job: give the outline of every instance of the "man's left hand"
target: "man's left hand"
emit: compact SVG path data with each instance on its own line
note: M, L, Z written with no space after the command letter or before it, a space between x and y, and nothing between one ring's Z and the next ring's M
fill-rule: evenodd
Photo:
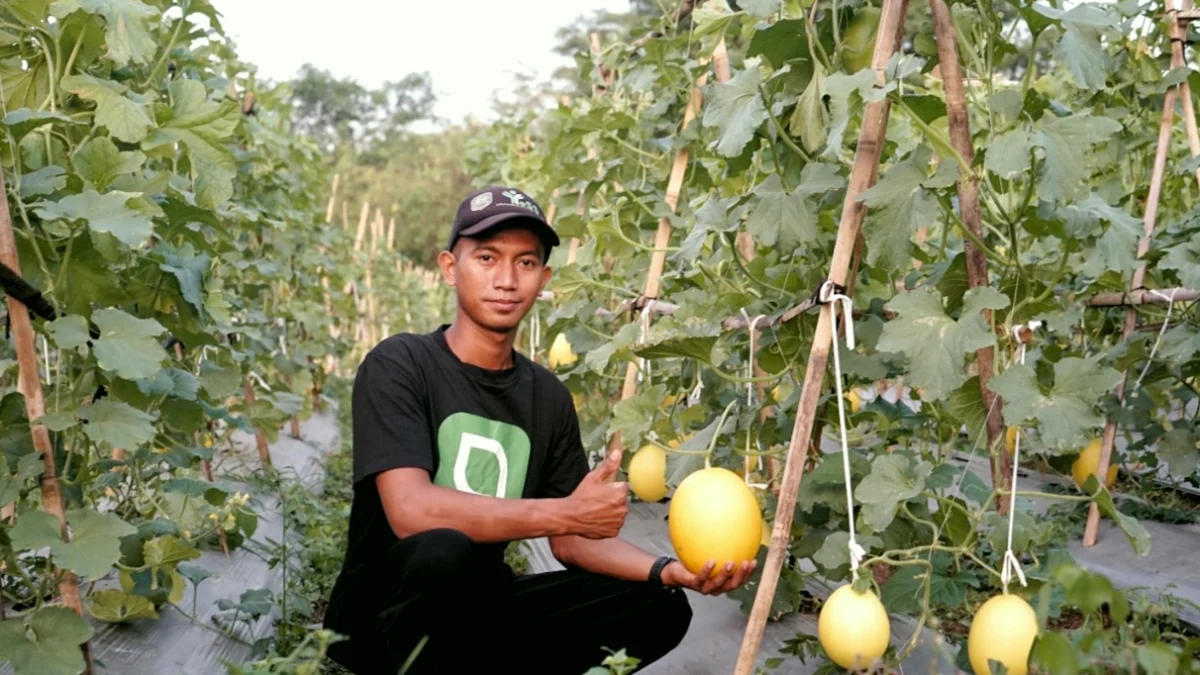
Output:
M715 565L715 561L709 561L698 575L687 570L680 561L673 561L664 568L662 575L664 584L668 586L688 588L705 595L719 595L736 589L745 583L758 565L756 560L750 560L736 566L732 563L727 563L717 574L712 574Z

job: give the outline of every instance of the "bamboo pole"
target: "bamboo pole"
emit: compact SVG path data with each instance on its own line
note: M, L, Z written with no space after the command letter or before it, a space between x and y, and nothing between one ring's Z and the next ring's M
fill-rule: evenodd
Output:
M257 448L263 467L269 469L273 466L269 452L269 446L262 430L256 427L255 432L255 436ZM244 396L248 409L253 406L255 399L255 395L250 375L244 376Z
M945 0L930 0L940 67L945 91L949 131L952 145L969 167L972 163L973 152L962 72L960 67L956 36ZM1004 435L1002 410L1003 402L988 386L994 368L994 347L990 345L976 352L980 386L985 411L990 411L985 420L989 448L996 448L999 441ZM980 209L978 188L974 174L960 169L958 184L959 207L963 223L980 241L985 237ZM971 289L989 286L986 254L968 237L965 242L968 284ZM1011 487L1012 458L1007 452L998 452L992 463L992 479L994 485L1007 492ZM997 501L997 509L1002 515L1009 510L1010 495L1002 493ZM992 326L991 310L984 309L983 322Z
M1094 307L1115 306L1135 306L1147 304L1167 304L1169 298L1174 297L1175 302L1189 302L1200 299L1200 290L1185 288L1165 288L1157 291L1167 297L1167 298L1156 295L1147 289L1139 289L1124 293L1101 293L1091 297L1087 304Z
M337 193L339 188L340 179L340 175L335 173L333 181L329 200L328 201L325 218L327 222L332 222Z
M360 216L355 239L354 250L357 251L361 250L365 234L370 208L369 202L364 202L360 212Z
M1191 156L1195 157L1200 154L1200 133L1197 129L1196 117L1188 81L1184 79L1179 85L1183 116L1188 139ZM1189 21L1179 19L1177 12L1173 11L1171 4L1168 0L1167 5L1172 52L1171 59L1171 68L1177 68L1186 66L1183 43L1186 38L1186 25ZM1190 10L1193 4L1192 0L1182 0L1181 9ZM1196 167L1195 174L1200 184L1200 167Z
M830 311L820 311L787 456L769 548L735 669L735 675L752 675L784 559L789 545L795 505L802 477L817 406L820 398L833 335L833 324ZM844 285L866 210L859 196L875 181L890 109L890 99L886 97L866 104L828 277L833 284ZM884 85L884 68L900 42L908 0L885 0L872 62L878 84Z
M13 346L17 356L19 388L24 398L34 448L42 455L43 471L39 479L43 510L56 518L59 524L59 534L63 541L70 542L71 536L65 516L53 449L48 429L44 424L34 423L46 413L42 384L39 377L35 338L28 310L25 305L10 296L6 298ZM7 197L4 175L0 169L0 262L9 267L17 275L21 270ZM60 568L59 594L64 604L80 617L84 616L76 573ZM80 645L85 661L85 673L91 674L95 671L89 640Z
M1155 226L1169 148L1174 115L1174 107L1179 85L1169 88L1164 96L1160 127L1150 185L1147 197L1143 225L1144 236L1140 239L1137 249L1137 259L1143 259L1150 247L1150 239ZM1110 417L1105 424L1096 476L1106 476L1114 447L1117 422ZM1082 543L1086 547L1094 546L1097 539L1100 517L1099 507L1093 500L1089 506L1089 512ZM1134 330L1136 323L1136 309L1131 305L1126 311L1122 339L1127 340ZM1143 261L1134 272L1130 286L1134 289L1142 288L1147 265ZM1114 392L1119 402L1123 407L1128 374L1126 369ZM1168 13L1174 18L1174 5L1172 0L1165 0Z

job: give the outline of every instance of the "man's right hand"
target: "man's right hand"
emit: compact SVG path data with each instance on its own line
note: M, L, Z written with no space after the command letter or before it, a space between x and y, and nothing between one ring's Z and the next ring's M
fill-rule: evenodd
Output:
M571 517L575 522L575 534L592 539L615 537L619 533L628 512L628 484L624 482L610 482L620 469L622 453L619 449L613 451L602 463L586 475L567 500Z

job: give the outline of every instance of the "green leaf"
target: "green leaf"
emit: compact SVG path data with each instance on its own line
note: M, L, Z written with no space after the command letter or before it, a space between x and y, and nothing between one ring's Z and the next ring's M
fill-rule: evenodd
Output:
M838 72L831 74L825 82L825 89L829 97L830 110L829 115L830 123L825 148L820 157L831 159L837 158L842 148L844 134L854 113L855 93L861 99L874 93L876 81L875 72L867 67L853 74Z
M698 317L690 317L680 323L667 318L651 327L645 341L632 347L633 353L640 357L648 359L678 358L678 357L695 359L705 363L711 363L713 348L721 334L721 324ZM665 390L659 400L665 395Z
M63 167L56 165L48 165L37 170L23 175L20 180L21 197L26 198L41 195L51 194L66 187L67 183L67 172Z
M102 621L115 624L126 624L141 619L157 619L159 616L153 602L145 597L131 594L121 589L110 589L93 592L88 599L88 608L91 615Z
M35 111L27 107L13 110L7 113L0 122L8 127L13 138L18 141L31 131L44 125L56 123L75 124L79 123L68 116L56 111Z
M93 303L101 306L123 304L125 297L114 271L93 243L93 234L83 230L72 241L74 251L65 271L64 285L61 293L56 291L57 296L64 299L65 309L68 313L86 315L91 315Z
M1151 547L1150 534L1136 518L1129 516L1118 510L1115 506L1110 492L1101 486L1094 474L1090 474L1083 486L1083 491L1089 494L1094 494L1093 500L1097 505L1102 514L1112 519L1127 537L1136 554L1143 557L1149 554Z
M144 566L153 568L157 567L172 566L184 561L191 560L201 557L201 552L194 546L183 541L175 536L168 535L156 537L145 542L143 546Z
M220 400L234 395L243 387L243 380L241 370L236 367L220 367L206 360L201 365L201 372L199 378L200 385L213 400Z
M963 385L950 394L947 404L947 412L952 419L965 426L969 442L973 448L981 447L986 448L986 420L987 412L978 376L976 375L966 380Z
M814 65L813 73L808 85L800 96L789 122L788 129L793 136L799 136L803 147L808 153L813 153L823 145L828 137L826 131L829 120L824 101L826 72L819 63Z
M1078 238L1085 238L1096 234L1102 222L1108 222L1110 226L1102 231L1095 251L1084 256L1083 272L1092 277L1102 276L1106 271L1113 270L1123 274L1132 273L1136 263L1136 250L1138 241L1142 234L1142 223L1121 209L1107 204L1097 193L1091 193L1083 202L1064 206L1059 211L1067 226L1069 235Z
M164 261L160 266L163 271L173 274L177 280L184 299L195 308L198 315L203 317L205 304L204 285L204 276L213 259L206 253L197 254L191 243L185 243L181 248L176 248L164 242L158 246Z
M1112 368L1100 365L1100 355L1089 358L1067 357L1054 364L1054 383L1048 394L1043 394L1038 385L1035 371L1030 365L1015 364L989 381L989 389L1003 397L1005 403L1003 414L1007 426L1021 426L1033 418L1039 422L1041 440L1047 447L1060 451L1077 449L1085 442L1090 431L1106 421L1094 410L1101 396L1115 388L1121 380L1121 374Z
M910 566L905 566L894 569L893 573L881 589L880 599L889 612L900 614L912 614L921 610L924 593L924 584L927 571L924 567Z
M906 354L909 364L906 378L913 386L923 388L925 400L941 400L968 381L964 361L971 352L994 344L994 336L981 317L984 309L1001 309L1009 305L1008 297L991 287L973 289L964 295L964 305L959 320L947 316L942 307L942 296L936 289L923 287L900 294L887 303L886 308L900 315L885 325L877 346L880 351Z
M103 368L127 379L136 380L153 377L159 371L167 353L154 338L166 329L154 319L139 319L118 309L106 308L94 312L92 318L100 330L101 336L94 346L98 364Z
M124 244L135 247L145 242L153 232L153 224L150 218L128 207L127 202L142 195L115 191L101 195L92 189L79 194L71 195L57 202L49 202L35 210L38 216L47 220L61 219L72 222L84 219L92 230L111 233Z
M868 207L868 262L873 265L879 264L888 269L904 269L910 264L910 241L913 234L920 226L932 226L938 221L939 213L935 196L923 185L929 177L927 171L930 155L929 147L922 145L907 159L891 167L877 184L863 192L860 198Z
M89 623L66 607L45 605L25 617L17 617L0 622L0 660L10 662L16 675L78 675L86 666L80 646L92 637L93 629Z
M1026 130L1019 128L1004 133L994 138L987 148L985 162L985 167L990 171L1000 177L1010 179L1015 177L1027 171L1030 165L1030 153L1033 147L1033 139Z
M1073 197L1083 192L1089 176L1086 151L1093 145L1104 142L1122 129L1121 124L1113 119L1082 114L1077 114L1069 117L1055 118L1043 125L1034 136L1034 143L1044 149L1043 170L1038 181L1038 188L1041 198L1046 201L1057 201Z
M1107 76L1106 64L1108 59L1101 42L1100 33L1096 30L1069 22L1064 22L1066 31L1059 43L1059 54L1078 87L1088 90L1096 90L1104 88Z
M127 143L138 143L145 138L154 124L148 116L143 104L125 97L125 87L113 81L100 79L84 74L65 76L60 83L62 88L96 104L95 119L96 123L107 128L112 136Z
M7 504L15 501L28 481L41 475L45 469L40 453L34 452L22 456L17 461L17 470L15 474L11 474L5 455L0 451L0 504Z
M1146 675L1175 675L1179 666L1179 658L1170 646L1162 642L1156 641L1139 645L1136 650L1136 658L1138 663L1145 671Z
M737 73L728 83L714 83L703 116L703 126L717 127L719 134L714 146L717 152L728 158L740 156L756 130L767 119L767 112L760 95L759 89L761 78L757 59L747 59L745 68Z
M103 17L106 23L105 37L108 48L107 56L119 67L125 67L131 63L148 64L156 54L156 43L150 32L149 20L160 15L158 9L136 0L56 0L50 8L55 17L62 19L71 13L81 9L89 13Z
M67 543L60 538L57 518L50 514L40 511L23 514L10 532L14 549L38 549L49 547L59 565L75 572L83 579L98 579L104 576L120 558L120 537L136 533L136 528L111 513L102 513L89 509L72 509L65 513L72 540Z
M115 448L133 449L144 443L151 443L155 437L154 416L121 402L103 399L81 409L78 415L88 423L84 427L85 432L89 438L95 442L106 442Z
M60 432L70 428L76 425L78 421L75 415L69 412L57 412L53 413L49 413L35 420L36 423L45 425L51 432Z
M158 396L165 395L192 401L196 400L200 384L199 380L189 372L176 368L167 368L158 371L155 375L148 379L137 380L137 385L140 392L148 396Z
M1183 286L1189 288L1200 288L1200 240L1194 238L1190 241L1177 244L1168 250L1165 257L1158 263L1159 267L1176 271Z
M863 505L862 518L875 532L881 532L892 522L901 503L918 496L924 488L926 479L932 474L933 465L923 460L915 464L908 456L899 454L878 455L872 463L871 473L858 484L854 491L854 498Z
M146 156L139 151L121 152L108 137L93 137L78 148L73 157L73 163L77 172L85 181L85 187L99 191L105 190L122 175L137 172L145 162Z
M143 148L150 150L167 143L182 143L188 150L197 203L202 207L215 208L230 199L233 194L232 181L238 169L232 154L224 142L231 137L239 121L239 108L236 101L228 100L218 103L208 99L205 87L201 82L189 79L177 79L170 83L172 102L170 113L165 120L160 120L160 127L143 144Z
M1067 636L1058 632L1048 631L1041 634L1031 653L1031 665L1038 666L1049 675L1077 675L1079 668L1078 660L1075 654L1076 650Z
M640 437L648 432L658 411L660 405L666 394L666 385L660 384L644 388L637 394L619 402L613 407L613 414L611 424L609 429L611 433L619 432L628 443L633 437Z
M1177 480L1182 480L1193 474L1200 465L1200 437L1187 428L1179 427L1168 432L1160 439L1158 453L1159 457L1168 464L1170 476Z
M55 345L64 350L78 349L81 355L87 355L87 345L91 339L87 321L84 317L77 315L65 315L47 323L46 328Z
M784 190L779 175L771 174L756 186L754 192L759 199L746 223L746 230L754 236L757 245L769 247L779 245L782 250L791 251L817 237L817 215L807 204L804 196L799 189L789 193Z

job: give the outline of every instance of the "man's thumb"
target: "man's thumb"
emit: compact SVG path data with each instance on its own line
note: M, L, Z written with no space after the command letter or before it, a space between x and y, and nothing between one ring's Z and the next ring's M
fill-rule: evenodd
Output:
M618 449L613 451L609 454L598 468L597 473L599 478L604 480L615 474L620 469L621 455L621 450Z

